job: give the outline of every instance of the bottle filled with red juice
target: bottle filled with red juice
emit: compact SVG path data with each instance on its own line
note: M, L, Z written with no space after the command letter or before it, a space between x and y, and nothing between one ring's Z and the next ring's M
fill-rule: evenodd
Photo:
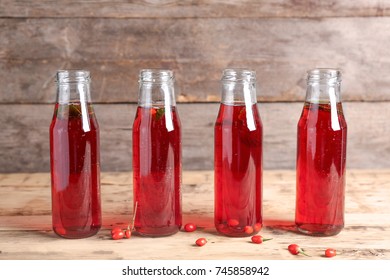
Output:
M242 69L225 69L221 80L222 90L222 98L218 115L215 125L214 166L215 174L214 178L215 182L215 226L218 232L230 237L245 237L259 232L262 226L262 124L257 107L256 92L256 79L254 71Z
M52 220L54 232L58 235L67 238L84 238L94 235L99 231L101 224L100 179L99 132L98 124L92 106L90 94L90 76L88 71L80 70L62 70L57 72L57 97L53 117L50 128L51 189L52 193Z
M315 69L308 72L307 92L304 107L298 124L296 190L296 215L295 220L298 230L304 234L322 236L329 236L338 234L344 226L344 211L346 156L347 126L343 113L340 94L341 72L336 69Z
M182 223L181 196L181 126L175 102L174 89L174 76L172 70L148 69L140 70L139 83L139 93L138 106L133 126L133 189L135 220L135 229L140 235L155 237L172 235L180 230Z

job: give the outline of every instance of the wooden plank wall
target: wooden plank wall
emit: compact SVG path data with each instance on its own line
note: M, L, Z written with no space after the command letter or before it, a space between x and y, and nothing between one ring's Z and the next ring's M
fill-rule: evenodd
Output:
M213 169L213 124L218 110L220 73L225 67L249 67L257 71L259 108L264 124L264 168L269 169L293 169L295 165L296 128L305 92L305 71L315 67L340 67L343 72L342 92L349 130L348 141L348 168L390 168L390 109L390 53L389 49L390 29L390 1L382 0L330 1L308 0L230 0L176 1L172 0L116 1L24 1L0 0L0 172L49 172L48 128L51 120L55 95L54 75L57 69L84 68L92 72L92 96L101 128L102 146L102 167L104 171L125 171L131 169L131 127L136 107L138 71L142 68L172 68L176 74L176 92L183 129L183 165L186 170Z

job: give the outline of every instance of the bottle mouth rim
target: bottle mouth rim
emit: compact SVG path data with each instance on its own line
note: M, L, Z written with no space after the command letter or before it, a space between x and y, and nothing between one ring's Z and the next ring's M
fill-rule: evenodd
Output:
M152 68L148 69L144 69L140 70L139 75L139 83L166 83L173 82L174 80L174 73L172 70L168 69L161 69L157 68L155 69Z
M316 68L308 71L307 72L307 79L308 83L315 82L339 83L341 82L341 70L336 68Z
M77 83L90 82L91 78L90 77L90 72L86 70L78 69L71 69L69 70L57 70L56 77L56 82L60 84L65 83Z
M223 82L254 82L256 79L256 72L253 70L245 68L228 68L223 70L221 80Z

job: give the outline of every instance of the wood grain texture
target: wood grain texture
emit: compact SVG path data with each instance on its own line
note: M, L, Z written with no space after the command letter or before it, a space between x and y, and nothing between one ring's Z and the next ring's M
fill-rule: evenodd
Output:
M384 73L390 72L390 57L387 45L380 43L390 36L390 17L377 18L283 19L247 19L243 18L215 19L184 18L174 19L87 19L83 18L67 19L44 18L0 19L0 95L0 103L48 103L53 101L55 92L54 75L57 69L70 68L84 68L91 71L93 80L92 95L95 102L107 103L124 102L136 102L138 71L143 68L170 68L175 71L177 79L177 99L181 102L207 102L220 100L219 81L222 69L229 67L248 67L257 71L260 101L302 101L305 93L305 71L315 67L339 67L343 72L342 94L345 101L390 101L390 81Z
M6 204L0 204L0 259L171 259L253 259L308 260L304 257L288 254L287 247L293 241L304 247L313 259L322 259L325 247L334 247L339 255L333 260L352 259L375 260L388 260L390 256L390 244L385 233L390 231L390 170L348 170L347 175L346 200L345 212L346 226L338 236L321 238L304 236L296 233L294 225L295 189L295 171L265 171L263 191L264 226L260 234L274 239L262 245L254 245L249 242L249 238L229 238L217 235L213 223L213 171L183 172L183 223L192 222L198 224L198 230L193 233L180 232L174 236L156 239L139 237L135 235L129 240L111 241L109 231L114 225L125 225L131 217L132 185L132 173L102 173L102 184L103 228L95 237L79 240L68 240L56 237L51 229L50 200L50 177L48 173L34 174L0 174L0 196ZM192 244L200 236L207 237L210 241L201 251Z
M389 1L375 0L368 1L362 0L350 1L346 0L330 1L308 0L264 0L260 1L252 0L241 1L237 0L227 0L223 1L213 0L179 0L137 0L129 1L123 0L109 1L105 0L91 1L23 1L1 0L0 5L0 17L81 17L144 18L179 18L184 17L193 18L213 17L211 18L232 17L250 18L269 17L335 17L358 16L362 17L371 16L388 16L390 12L390 5Z
M53 105L0 105L1 118L0 127L0 172L49 172L49 127L54 107ZM390 117L389 102L375 102L371 103L345 102L344 106L348 127L347 168L390 168L390 140L390 128L389 121ZM296 126L302 109L303 103L259 103L259 110L263 123L264 131L263 144L265 169L294 169L296 157ZM136 105L128 104L98 104L95 108L101 131L101 163L103 171L126 171L131 170L132 125L135 115ZM179 104L178 109L182 124L183 160L183 170L201 170L213 168L214 123L218 112L219 104Z

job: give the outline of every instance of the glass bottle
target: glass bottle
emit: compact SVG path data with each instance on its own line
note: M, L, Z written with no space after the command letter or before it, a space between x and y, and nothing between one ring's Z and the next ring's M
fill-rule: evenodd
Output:
M262 125L256 102L256 79L254 71L242 69L225 69L221 80L222 88L222 100L215 126L214 166L215 170L215 224L217 231L227 236L238 237L249 236L258 232L262 226Z
M90 94L90 75L88 71L80 70L59 70L56 75L57 89L57 97L53 117L50 128L51 183L52 199L52 219L54 232L58 235L67 238L83 238L91 236L97 233L101 226L100 178L99 131L98 124L92 106Z
M135 222L135 228L139 234L146 236L167 236L178 232L182 224L181 197L181 126L175 102L174 89L174 75L171 70L149 69L140 70L139 81L139 91L138 106L133 126L133 182Z
M295 221L299 231L309 235L328 236L338 234L344 226L344 204L346 157L347 125L343 113L340 94L341 72L336 69L315 69L308 72L306 99L298 125L297 158L297 168L296 216Z

